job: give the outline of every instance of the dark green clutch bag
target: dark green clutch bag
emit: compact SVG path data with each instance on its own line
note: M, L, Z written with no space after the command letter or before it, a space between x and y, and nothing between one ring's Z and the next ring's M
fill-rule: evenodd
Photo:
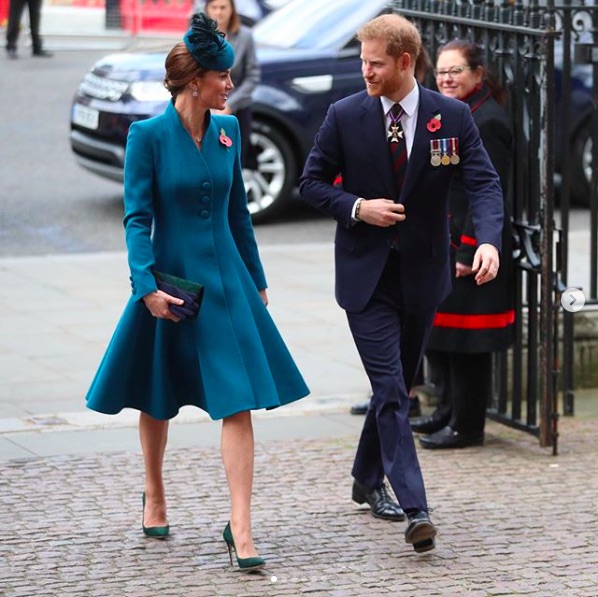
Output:
M170 310L173 314L181 319L196 319L203 299L204 291L204 287L202 284L154 270L154 274L158 289L170 295L183 300L184 305L169 305Z

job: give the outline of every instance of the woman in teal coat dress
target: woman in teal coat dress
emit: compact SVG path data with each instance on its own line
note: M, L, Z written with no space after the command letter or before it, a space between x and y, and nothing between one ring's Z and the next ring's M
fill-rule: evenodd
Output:
M132 124L129 134L125 164L125 225L132 293L87 395L88 408L113 415L128 407L140 410L140 435L146 471L143 528L146 535L164 537L169 533L162 468L169 421L183 405L196 405L215 419L222 419L222 454L231 496L231 517L223 536L230 550L235 548L239 567L245 570L263 566L252 540L250 513L254 452L251 409L274 408L306 396L309 391L267 310L266 282L249 215L240 162L240 135L236 117L211 115L210 109L220 110L233 86L229 75L234 53L212 20L197 14L183 42L176 45L167 56L165 84L174 98L162 115ZM201 283L206 288L198 319L179 320L169 307L183 302L157 289L154 270Z

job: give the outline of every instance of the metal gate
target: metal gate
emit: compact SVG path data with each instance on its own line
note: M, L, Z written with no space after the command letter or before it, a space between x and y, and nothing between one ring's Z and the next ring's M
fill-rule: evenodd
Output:
M563 413L573 415L573 316L560 308L561 294L567 287L569 212L573 190L577 201L588 201L591 217L591 285L585 296L596 300L596 261L598 200L596 196L597 151L598 135L596 120L596 90L590 93L585 111L581 110L574 86L574 59L588 62L589 75L597 82L598 46L598 6L585 6L596 0L564 0L556 7L553 0L541 4L537 1L394 0L392 9L413 21L420 30L425 47L433 59L438 47L451 39L461 38L476 42L484 49L487 63L508 92L507 108L513 123L515 150L512 192L512 214L517 247L516 300L516 341L508 352L495 355L493 398L487 412L491 418L538 436L542 446L551 446L557 454L559 394L563 395ZM584 168L581 174L575 157L581 149L584 154ZM560 200L560 225L555 225L555 197ZM434 80L426 81L433 88Z

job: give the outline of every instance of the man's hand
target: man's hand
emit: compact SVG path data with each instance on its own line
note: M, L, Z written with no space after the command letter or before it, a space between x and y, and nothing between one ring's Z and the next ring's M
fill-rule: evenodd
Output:
M371 225L382 227L389 227L406 219L405 209L403 204L393 202L392 200L379 198L379 199L362 200L359 212L359 220Z
M494 279L498 273L499 263L499 257L497 249L492 245L488 243L484 243L479 246L474 256L472 267L472 271L476 273L475 280L478 285L481 285Z

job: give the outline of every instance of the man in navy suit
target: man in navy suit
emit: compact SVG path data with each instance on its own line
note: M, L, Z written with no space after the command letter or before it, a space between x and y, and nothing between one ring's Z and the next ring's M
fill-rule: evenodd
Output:
M417 28L403 17L394 14L377 17L358 30L366 90L331 104L305 165L300 185L303 200L337 220L335 242L336 300L345 311L356 346L372 386L372 400L365 419L353 467L353 501L369 504L375 516L392 520L409 519L404 539L419 553L434 549L436 529L430 520L423 479L408 420L408 392L422 358L435 311L450 289L448 215L448 193L453 175L459 168L464 178L479 244L473 261L476 283L483 284L494 279L498 270L503 217L502 194L499 179L482 144L467 104L421 87L414 78L414 66L422 44ZM385 475L400 503L391 499L384 483ZM342 189L332 184L339 173L342 177Z

